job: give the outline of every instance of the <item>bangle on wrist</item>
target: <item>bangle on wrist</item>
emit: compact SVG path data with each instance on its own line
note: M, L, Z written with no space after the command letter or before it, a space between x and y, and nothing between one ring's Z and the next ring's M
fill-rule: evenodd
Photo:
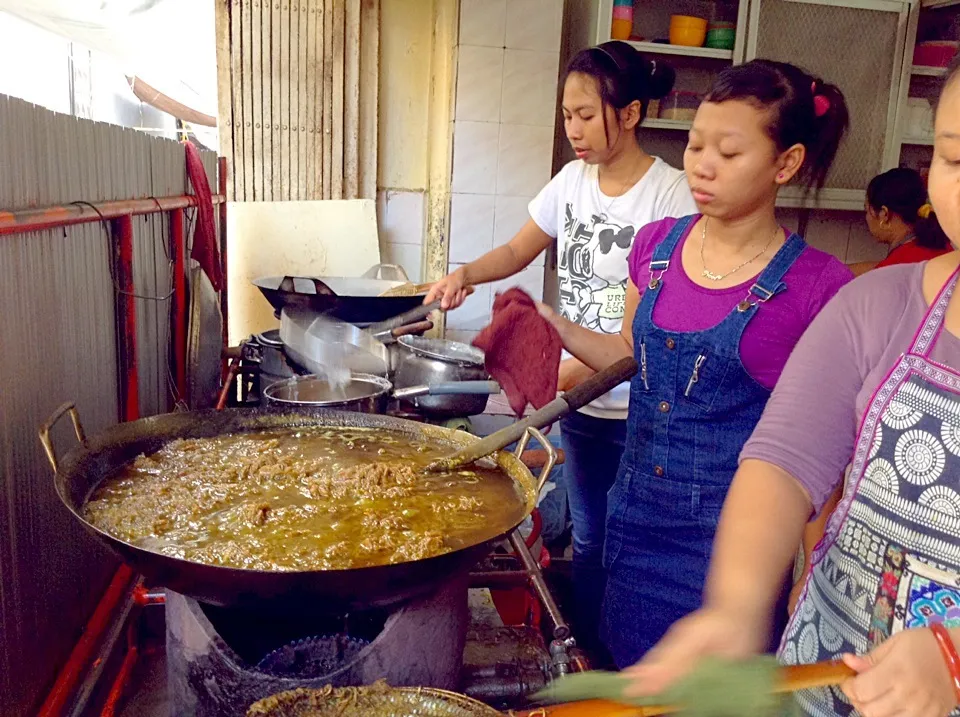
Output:
M947 629L941 623L937 623L930 626L931 631L936 639L945 663L947 667L953 683L955 696L958 703L960 703L960 657Z

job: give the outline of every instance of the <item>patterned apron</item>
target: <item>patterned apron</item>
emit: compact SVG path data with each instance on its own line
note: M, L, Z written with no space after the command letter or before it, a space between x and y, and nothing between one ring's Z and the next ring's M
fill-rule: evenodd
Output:
M806 664L838 657L844 653L865 654L897 631L941 622L950 627L960 626L960 421L960 373L932 361L929 355L943 328L945 312L958 279L955 272L930 307L908 352L902 356L874 394L863 418L842 498L812 556L812 570L778 653L784 664ZM819 716L848 715L854 710L838 687L797 692L796 698L807 714Z

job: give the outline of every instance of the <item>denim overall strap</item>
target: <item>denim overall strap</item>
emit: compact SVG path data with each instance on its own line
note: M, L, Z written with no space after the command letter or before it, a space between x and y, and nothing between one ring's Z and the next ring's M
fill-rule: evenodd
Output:
M716 328L732 338L730 345L739 352L739 341L749 322L762 305L787 288L783 278L806 247L805 241L796 234L792 234L749 288L746 295Z
M655 247L649 266L650 272L650 281L647 289L654 291L660 287L660 280L669 267L672 255L679 242L686 234L689 227L697 220L699 215L691 215L678 220L668 235L660 244ZM645 291L644 296L649 292Z

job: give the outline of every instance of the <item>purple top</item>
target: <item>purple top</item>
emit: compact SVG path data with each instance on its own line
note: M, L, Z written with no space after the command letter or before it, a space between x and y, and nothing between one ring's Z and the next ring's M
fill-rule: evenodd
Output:
M741 454L741 459L758 459L773 463L795 477L808 491L817 513L838 484L851 459L860 420L875 391L912 342L928 308L921 288L925 262L882 268L869 272L841 290L816 319L796 347L758 425ZM934 345L930 358L947 366L960 367L960 339L944 330Z
M788 288L760 309L744 330L740 350L741 360L748 373L760 384L769 389L775 385L792 350L811 321L837 291L852 278L852 274L839 260L828 254L808 246L801 254L782 280ZM683 246L689 238L689 231L676 247L653 313L653 322L663 330L681 332L701 331L719 324L746 295L756 276L735 287L718 290L701 287L690 279L682 267L681 254ZM649 265L655 247L663 241L678 219L665 219L645 226L637 234L629 259L630 278L642 294L649 281Z

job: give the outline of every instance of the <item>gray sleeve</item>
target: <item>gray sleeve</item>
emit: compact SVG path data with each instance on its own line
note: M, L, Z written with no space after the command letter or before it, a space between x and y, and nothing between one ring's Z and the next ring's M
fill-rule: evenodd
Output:
M740 460L757 459L776 465L797 479L807 491L817 513L838 484L853 452L857 429L856 401L865 377L863 340L865 316L858 316L856 288L844 287L813 321L798 343L787 362L759 423L741 453Z

